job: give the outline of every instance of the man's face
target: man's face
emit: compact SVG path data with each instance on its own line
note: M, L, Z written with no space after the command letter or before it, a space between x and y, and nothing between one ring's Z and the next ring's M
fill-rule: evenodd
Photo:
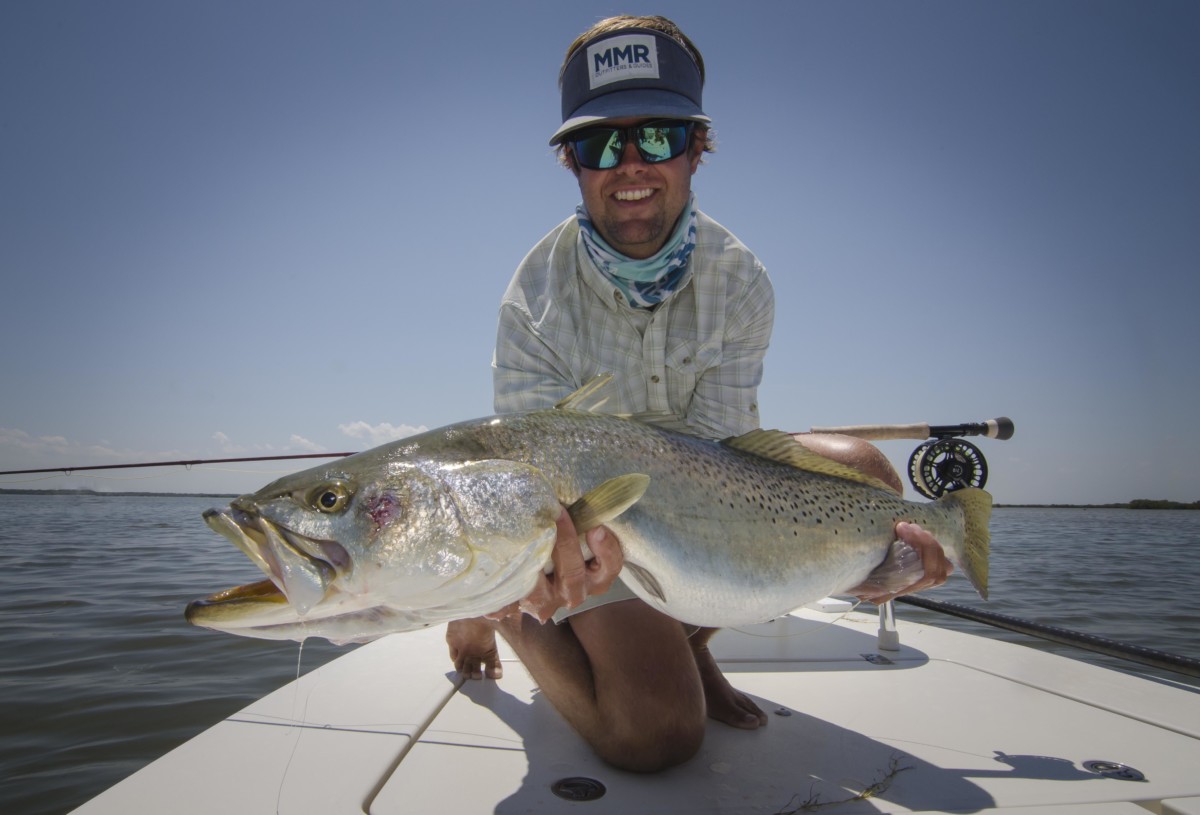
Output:
M613 249L631 258L640 259L650 257L659 251L669 238L690 197L690 179L698 167L703 153L703 136L694 139L688 150L674 159L652 164L645 161L632 143L626 144L620 165L604 170L590 170L573 163L584 203L594 226ZM616 127L626 127L650 120L642 118L627 118L603 123Z

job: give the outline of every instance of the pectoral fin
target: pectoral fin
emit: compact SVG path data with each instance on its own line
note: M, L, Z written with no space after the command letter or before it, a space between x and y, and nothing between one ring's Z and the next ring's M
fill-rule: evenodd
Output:
M637 581L649 594L665 604L667 602L663 588L655 576L644 568L634 564L626 562L623 568L623 572L631 574Z
M649 476L638 473L631 473L608 480L591 490L568 507L568 511L578 533L582 534L617 517L640 499L650 484Z

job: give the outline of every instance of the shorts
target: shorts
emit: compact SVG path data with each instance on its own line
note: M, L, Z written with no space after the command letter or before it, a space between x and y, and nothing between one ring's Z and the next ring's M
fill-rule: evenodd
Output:
M606 593L599 595L592 595L588 597L579 605L570 609L559 609L551 618L556 624L560 624L568 618L578 613L612 603L632 599L638 599L637 595L633 593L623 581L618 577Z

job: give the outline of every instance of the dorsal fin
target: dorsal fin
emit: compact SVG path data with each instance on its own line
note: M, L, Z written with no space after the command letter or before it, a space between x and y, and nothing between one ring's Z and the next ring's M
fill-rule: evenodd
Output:
M807 471L840 478L884 489L893 492L892 488L882 481L861 471L828 458L812 451L800 444L789 434L784 431L756 429L742 435L721 440L722 445Z
M608 400L610 394L608 387L613 378L613 373L603 373L595 376L578 389L555 404L555 409L572 410L587 412L597 412L602 405Z

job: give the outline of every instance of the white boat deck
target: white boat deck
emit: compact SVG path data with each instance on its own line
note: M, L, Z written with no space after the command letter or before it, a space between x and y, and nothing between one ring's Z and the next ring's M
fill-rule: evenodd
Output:
M168 754L76 810L83 815L138 812L365 813L384 815L451 813L793 813L806 804L838 804L816 810L852 813L959 812L1034 815L1200 815L1200 693L977 636L900 621L901 651L878 652L875 614L830 615L806 610L775 622L719 634L712 647L736 687L754 696L772 720L759 731L741 731L710 722L704 746L692 762L659 774L637 776L600 763L541 696L510 653L503 680L459 683L453 674L440 628L389 637L357 649L255 703ZM1146 780L1121 780L1087 771L1090 761L1116 762L1140 770ZM604 790L602 797L585 801L559 797L552 789L566 778L571 791ZM871 784L879 787L871 797L852 800Z

